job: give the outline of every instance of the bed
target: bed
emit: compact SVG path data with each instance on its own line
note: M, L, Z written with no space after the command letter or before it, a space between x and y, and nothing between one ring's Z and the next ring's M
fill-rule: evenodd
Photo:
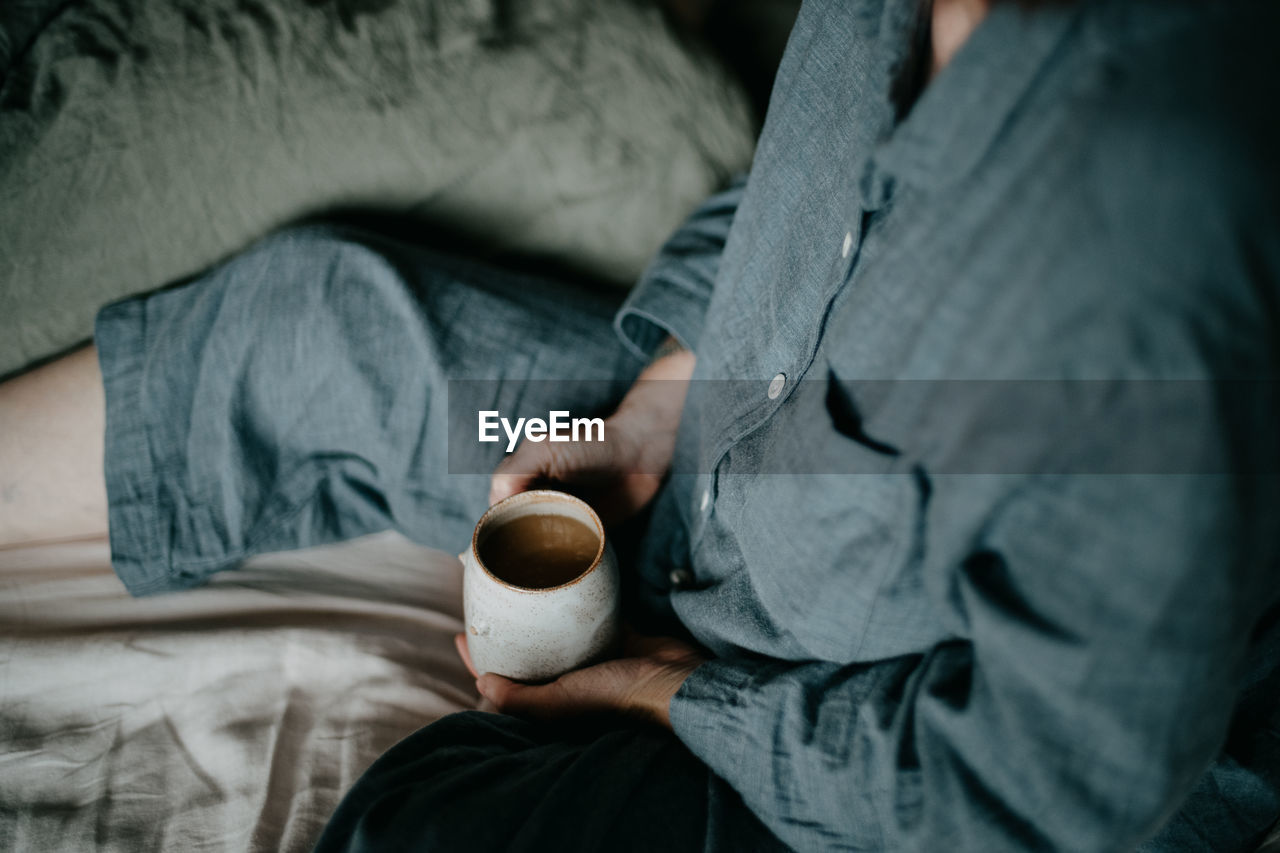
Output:
M656 4L629 0L6 0L0 4L0 379L87 340L97 308L114 299L184 281L281 226L319 218L349 221L502 263L553 271L610 288L627 288L665 237L698 202L750 163L757 123L749 92L704 43L679 30ZM60 542L0 551L0 850L261 851L309 849L343 793L369 764L397 740L444 714L475 706L474 687L451 646L461 621L458 559L388 533L329 548L262 557L192 593L131 600L111 571L106 540Z
M477 705L473 682L453 650L452 635L461 629L459 560L387 532L336 546L260 557L200 589L178 595L130 599L110 569L106 539L55 543L0 551L0 849L14 851L309 850L342 795L365 768L394 742L442 715Z
M105 538L0 550L0 849L18 851L291 851L309 849L345 790L392 743L445 714L476 706L478 697L451 644L460 626L461 564L451 555L412 543L391 532L332 546L258 557L239 570L216 577L208 586L178 595L131 600L111 572ZM1279 829L1258 853L1280 853Z

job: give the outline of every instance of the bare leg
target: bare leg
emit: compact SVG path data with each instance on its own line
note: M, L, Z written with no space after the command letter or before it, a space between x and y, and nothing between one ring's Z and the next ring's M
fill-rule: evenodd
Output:
M107 533L107 505L103 467L105 400L95 347L90 346L0 385L0 547L44 540L67 539Z

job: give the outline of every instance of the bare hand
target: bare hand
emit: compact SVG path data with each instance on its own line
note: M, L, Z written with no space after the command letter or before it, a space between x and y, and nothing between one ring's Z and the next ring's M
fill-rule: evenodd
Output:
M570 672L546 684L523 684L492 673L478 675L471 661L465 635L457 634L455 641L460 656L477 681L477 690L497 712L539 719L556 719L593 713L620 713L642 718L670 729L669 704L689 674L707 659L693 647L674 638L630 636L626 641L625 657Z
M582 496L610 526L635 514L653 499L670 465L687 387L694 364L694 356L686 351L659 359L644 371L612 416L605 421L603 442L550 443L525 441L499 464L492 477L489 499L491 505L511 495L550 483Z

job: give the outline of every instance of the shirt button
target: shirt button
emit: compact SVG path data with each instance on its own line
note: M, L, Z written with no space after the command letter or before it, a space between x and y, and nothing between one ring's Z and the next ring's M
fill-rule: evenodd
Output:
M841 258L848 258L852 247L853 240L853 236L851 232L847 232L844 237L841 252Z
M780 372L772 379L768 387L767 395L770 400L776 399L781 393L785 385L786 379L785 374Z
M678 568L672 570L669 575L669 580L672 587L678 589L686 587L693 583L694 579L692 572L684 568Z
M709 488L703 491L700 500L699 509L702 513L706 511L710 503L710 493Z

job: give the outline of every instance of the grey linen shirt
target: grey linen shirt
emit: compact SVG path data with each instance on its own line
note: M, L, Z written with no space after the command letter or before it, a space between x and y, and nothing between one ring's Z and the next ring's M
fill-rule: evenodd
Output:
M697 352L697 369L671 481L659 499L640 565L649 593L718 657L689 676L670 706L673 729L787 843L801 850L1250 849L1276 819L1280 733L1275 402L1265 391L1275 377L1280 220L1277 216L1280 68L1270 41L1280 29L1276 3L1091 2L1029 11L1001 2L899 124L887 97L912 8L901 0L805 2L781 66L751 176L710 201L675 234L617 316L619 333L643 354L670 333ZM1156 387L1176 390L1124 409L1124 389ZM1243 407L1222 392L1222 381L1246 380Z

